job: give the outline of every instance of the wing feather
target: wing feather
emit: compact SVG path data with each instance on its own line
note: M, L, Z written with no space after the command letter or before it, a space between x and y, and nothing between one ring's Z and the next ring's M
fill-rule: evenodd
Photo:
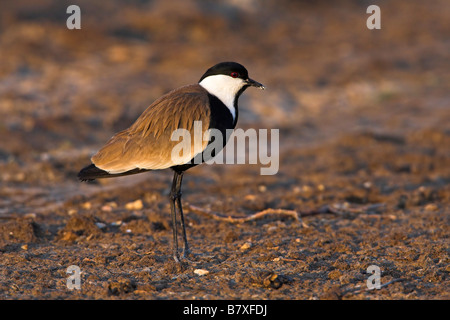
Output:
M210 119L209 99L205 89L198 85L190 85L172 91L157 100L145 110L137 120L129 128L114 135L91 159L97 167L110 173L119 173L135 169L162 169L189 162L193 157L193 151L204 151L209 141L193 141L198 139L194 139L194 121L201 121L202 138L209 127ZM181 142L171 140L172 134L176 129L186 129L192 138L190 142L191 154L185 154L182 158L172 159L172 149ZM189 142L183 139L184 144Z

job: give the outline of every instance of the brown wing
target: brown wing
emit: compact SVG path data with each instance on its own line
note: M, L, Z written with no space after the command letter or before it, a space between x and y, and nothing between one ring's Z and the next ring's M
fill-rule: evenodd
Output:
M135 169L162 169L189 162L195 154L204 150L208 143L208 136L204 134L209 129L210 117L209 99L206 90L198 85L189 85L170 92L157 100L145 110L132 126L114 135L91 159L97 167L110 173L119 173ZM185 129L177 132L182 134L179 140L171 140L176 129ZM177 153L175 157L171 154L174 149L184 151ZM198 123L194 125L194 121L201 121L201 128Z

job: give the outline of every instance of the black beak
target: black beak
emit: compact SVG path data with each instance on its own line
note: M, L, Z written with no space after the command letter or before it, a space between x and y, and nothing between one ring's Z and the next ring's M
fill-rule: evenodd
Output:
M266 89L264 88L266 87L262 84L252 79L249 78L245 80L247 85L256 87L262 90Z

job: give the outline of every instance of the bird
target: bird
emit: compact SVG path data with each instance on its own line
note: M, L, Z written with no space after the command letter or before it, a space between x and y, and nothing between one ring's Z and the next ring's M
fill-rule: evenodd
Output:
M183 239L183 258L187 259L191 252L188 244L181 200L181 190L183 175L185 171L207 160L206 152L213 142L212 138L199 141L190 140L190 147L192 152L183 152L183 156L173 157L172 150L178 142L172 139L172 135L175 130L181 129L193 135L196 121L201 121L202 136L211 129L219 130L225 138L225 131L235 128L238 118L238 99L247 88L254 87L264 90L265 86L249 77L247 69L238 62L219 62L208 69L201 77L198 83L182 86L163 95L152 103L137 119L130 127L113 135L106 144L91 157L91 164L80 170L77 177L82 181L91 181L96 179L111 178L157 170L170 169L174 172L169 198L171 211L173 238L172 251L173 258L176 262L180 262L178 243L177 216L177 209L179 213ZM227 143L227 139L223 139L220 149ZM209 157L214 156L219 150L214 150Z

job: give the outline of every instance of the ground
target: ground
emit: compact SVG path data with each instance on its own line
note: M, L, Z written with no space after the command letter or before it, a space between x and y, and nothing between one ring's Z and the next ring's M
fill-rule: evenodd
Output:
M433 5L420 1L342 1L331 6L327 1L179 1L22 1L4 3L0 12L0 184L0 299L446 299L450 298L449 261L450 164L449 25L449 8L447 1L434 1ZM172 233L168 195L172 176L167 170L90 183L79 183L75 174L89 162L90 156L116 132L129 126L152 101L171 89L197 81L209 66L229 59L246 65L252 78L265 84L268 90L248 89L240 99L238 128L279 129L279 172L275 175L260 175L262 164L204 165L189 170L184 177L183 192L188 238L193 254L179 265L171 257ZM378 3L381 9L381 30L369 30L366 25L368 5ZM66 29L67 7L76 3L81 9L81 30ZM209 213L245 217L268 209L272 213L237 224L216 219ZM80 290L68 289L69 266L80 267ZM381 289L368 290L369 266L379 267ZM196 213L192 205L205 211Z

